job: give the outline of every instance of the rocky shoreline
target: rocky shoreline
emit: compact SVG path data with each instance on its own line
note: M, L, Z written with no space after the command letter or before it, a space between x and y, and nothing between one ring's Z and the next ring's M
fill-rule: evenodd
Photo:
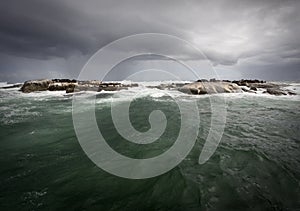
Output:
M260 92L269 94L274 95L296 95L296 93L291 90L286 89L287 84L281 83L272 83L255 79L256 80L236 80L232 81L226 80L219 80L213 79L207 80L203 79L192 83L184 85L183 87L179 88L180 91L185 92L189 92L193 94L202 94L225 93L240 93L244 92L253 93L260 93Z
M223 93L241 93L245 92L254 93L267 93L273 95L296 95L296 93L291 90L285 89L286 84L272 83L264 81L258 80L233 80L235 81L210 79L211 80L202 79L197 81L189 83L168 83L162 84L155 86L147 86L148 88L167 89L173 89L178 90L184 93L198 95L206 94ZM22 84L19 84L8 87L2 87L2 89L8 88L12 88L21 87L20 91L27 93L39 91L66 91L66 93L72 93L82 91L93 91L97 92L106 91L116 91L133 87L137 87L140 85L137 83L124 84L119 82L102 82L98 80L92 80L80 81L73 79L40 79L38 80L31 80L27 81Z

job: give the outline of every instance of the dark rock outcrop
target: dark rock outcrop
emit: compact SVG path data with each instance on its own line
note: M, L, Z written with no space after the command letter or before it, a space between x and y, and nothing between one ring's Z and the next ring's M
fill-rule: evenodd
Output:
M70 84L66 89L66 93L71 93L75 92L75 84Z
M180 91L185 93L194 94L199 94L197 95L205 94L224 93L235 93L242 92L240 87L235 84L226 82L194 82L189 84L188 84L178 89Z
M49 84L48 90L51 91L62 91L67 89L71 84L67 83L53 83Z
M21 88L21 91L27 93L33 92L36 91L44 91L48 90L49 84L52 83L52 80L46 79L43 79L39 80L34 80L26 81Z

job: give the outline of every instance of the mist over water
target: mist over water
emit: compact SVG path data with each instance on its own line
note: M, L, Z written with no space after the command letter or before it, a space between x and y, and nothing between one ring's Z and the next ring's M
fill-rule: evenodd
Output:
M300 119L299 96L272 96L265 94L224 94L228 105L226 126L221 142L213 156L203 165L198 164L199 155L207 137L211 121L210 101L208 96L192 96L170 90L168 95L148 93L146 87L143 94L130 103L130 119L133 126L142 133L150 128L148 120L149 114L156 109L163 111L168 121L166 130L160 138L152 144L138 145L127 141L118 134L113 124L111 116L111 97L115 97L113 102L120 103L127 101L134 95L141 91L138 87L116 92L97 93L95 113L98 125L108 144L121 154L134 158L147 158L157 156L169 148L177 138L180 127L180 114L177 106L170 96L187 101L196 98L201 119L198 138L194 147L187 157L176 167L163 175L149 179L139 180L132 180L116 177L102 170L90 161L81 148L76 137L72 120L72 95L67 95L63 92L46 92L23 94L14 89L0 91L0 205L1 210L26 210L59 209L126 210L218 210L222 209L231 210L237 209L254 210L294 210L300 208ZM89 97L93 93L81 93L83 99ZM293 84L295 90L299 90L299 84ZM220 97L215 94L212 98Z

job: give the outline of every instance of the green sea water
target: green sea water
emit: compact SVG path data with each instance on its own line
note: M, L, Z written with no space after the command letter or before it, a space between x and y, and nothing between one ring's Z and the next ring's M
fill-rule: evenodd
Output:
M209 96L187 96L175 92L181 100L196 99L201 120L198 138L194 147L187 157L176 167L165 174L149 179L135 180L122 178L109 174L95 165L82 150L75 134L72 119L72 95L66 95L62 92L48 92L24 94L14 90L0 90L0 210L300 210L300 119L299 96L277 96L246 94L229 94L225 97L228 105L226 127L219 146L214 154L206 163L199 165L198 160L210 127L211 117ZM113 93L98 93L95 113L100 130L109 145L115 150L124 155L135 158L147 158L159 155L171 147L178 135L180 127L179 108L169 96L158 96L144 95L131 102L130 117L132 125L141 132L147 131L150 126L148 120L149 115L153 109L159 109L165 113L168 121L167 128L158 141L148 145L139 145L126 141L115 129L110 112L111 108L110 99ZM116 98L122 103L134 91L127 90L117 93Z

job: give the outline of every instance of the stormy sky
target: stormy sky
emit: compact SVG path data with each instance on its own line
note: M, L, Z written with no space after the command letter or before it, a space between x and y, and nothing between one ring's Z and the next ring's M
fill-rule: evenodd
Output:
M111 42L126 36L143 33L159 33L172 35L187 41L201 50L208 59L220 78L227 79L254 78L269 80L300 80L300 0L235 0L155 1L136 0L132 1L70 0L1 0L0 5L0 81L18 82L36 78L77 78L79 73L90 57L101 48ZM133 58L120 63L112 72L109 80L118 80L136 70L157 68L159 62L160 68L175 72L182 79L196 79L189 76L175 63L159 56L148 57L143 58ZM179 46L175 46L176 52L186 60L195 59L193 55L185 54ZM162 77L160 73L154 71L150 76Z

